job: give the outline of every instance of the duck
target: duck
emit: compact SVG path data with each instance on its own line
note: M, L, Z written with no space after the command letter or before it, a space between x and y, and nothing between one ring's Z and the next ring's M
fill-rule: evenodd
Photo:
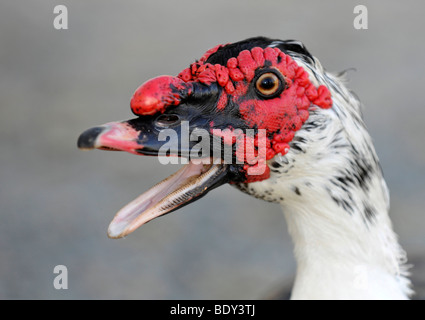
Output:
M111 122L88 129L79 136L77 144L80 149L87 150L96 149L128 152L136 155L155 156L164 164L175 163L185 164L177 172L160 182L126 205L116 214L108 228L108 236L115 239L125 237L149 221L177 210L203 197L210 191L226 183L258 199L275 203L281 206L293 244L293 251L297 267L295 279L290 296L292 300L319 299L380 299L401 300L410 299L413 292L406 255L393 228L389 213L389 193L374 146L363 119L361 101L346 85L345 73L329 73L300 41L253 37L238 42L216 45L175 76L164 75L148 80L137 88L130 102L131 111L137 116L129 120Z

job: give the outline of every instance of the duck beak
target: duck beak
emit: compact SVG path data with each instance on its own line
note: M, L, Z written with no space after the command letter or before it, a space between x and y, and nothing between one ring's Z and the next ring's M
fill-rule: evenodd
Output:
M99 126L88 129L81 134L77 142L78 148L85 150L97 149L113 151L126 151L135 154L139 154L139 150L143 149L143 145L142 141L144 136L140 137L140 131L138 131L130 125L128 121L124 121L122 122L112 122Z
M200 198L216 187L228 182L228 166L219 159L208 158L190 159L187 164L174 174L159 183L122 208L115 216L108 229L108 237L113 238L120 238L129 234L142 225L158 217L171 212ZM155 156L159 154L160 149L164 142L158 139L158 130L154 128L152 116L145 116L140 118L119 122L113 122L89 129L81 134L77 144L80 149L86 150L95 149L115 151L126 151L134 154ZM182 150L182 145L178 142L175 146L171 146L170 150L176 150L170 155L179 156L186 154L188 150Z

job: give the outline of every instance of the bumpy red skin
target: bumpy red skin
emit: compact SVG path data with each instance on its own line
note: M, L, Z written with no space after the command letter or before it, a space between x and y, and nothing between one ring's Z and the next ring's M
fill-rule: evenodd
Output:
M185 82L178 78L170 76L160 76L149 80L140 86L135 92L130 102L131 110L137 115L152 115L158 112L162 113L170 106L175 106L179 104L183 98L191 94L192 90L191 84Z
M293 139L295 132L301 128L309 116L309 108L313 105L326 109L332 107L332 99L329 89L322 85L316 88L309 79L308 73L290 57L277 48L264 48L256 47L250 50L241 51L237 57L230 58L225 66L206 63L208 57L224 45L218 45L205 53L201 59L182 71L177 78L171 77L163 77L152 79L140 87L136 92L132 100L131 106L134 113L140 115L153 114L157 112L163 112L169 106L179 104L183 96L190 96L192 88L191 82L200 82L207 85L215 82L224 89L219 99L216 107L219 112L225 109L231 99L240 109L240 113L248 126L267 130L266 155L266 161L272 158L277 154L286 154L289 149L289 142ZM286 84L285 89L280 96L270 99L247 99L246 94L251 86L256 70L264 67L277 69L283 76ZM247 175L247 183L267 179L270 174L268 165L264 173L257 175ZM243 168L246 170L252 164L246 163ZM174 88L178 88L178 94Z

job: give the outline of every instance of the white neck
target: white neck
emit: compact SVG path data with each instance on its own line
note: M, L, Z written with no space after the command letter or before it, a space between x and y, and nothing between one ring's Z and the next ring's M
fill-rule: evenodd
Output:
M297 273L291 299L407 299L411 293L410 282L407 277L405 253L400 246L389 219L389 195L370 136L362 119L360 102L345 86L341 78L325 72L317 60L307 63L302 59L293 57L309 73L310 79L315 85L324 84L331 90L333 105L331 109L309 108L309 119L296 134L290 144L290 149L284 156L278 155L268 161L272 172L269 179L247 185L242 184L238 185L241 190L261 199L281 204L294 245L294 252L297 263Z
M404 276L406 272L401 265L404 253L399 246L386 211L377 212L376 217L373 223L367 224L360 218L360 214L355 212L349 216L346 211L342 210L332 201L325 201L326 197L317 194L304 197L312 200L307 203L298 201L289 201L282 206L287 222L290 234L294 243L294 251L297 264L297 273L291 299L407 299L410 292L408 279ZM314 201L319 196L321 201Z

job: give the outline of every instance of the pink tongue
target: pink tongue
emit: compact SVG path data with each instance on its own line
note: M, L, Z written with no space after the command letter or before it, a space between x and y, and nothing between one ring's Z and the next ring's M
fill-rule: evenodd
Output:
M205 169L204 164L195 164L192 162L182 168L177 172L156 185L125 206L116 214L109 226L108 232L108 236L112 238L120 238L132 232L143 224L168 212L180 205L185 198L180 196L184 192L191 189L196 183L196 177L199 177Z

